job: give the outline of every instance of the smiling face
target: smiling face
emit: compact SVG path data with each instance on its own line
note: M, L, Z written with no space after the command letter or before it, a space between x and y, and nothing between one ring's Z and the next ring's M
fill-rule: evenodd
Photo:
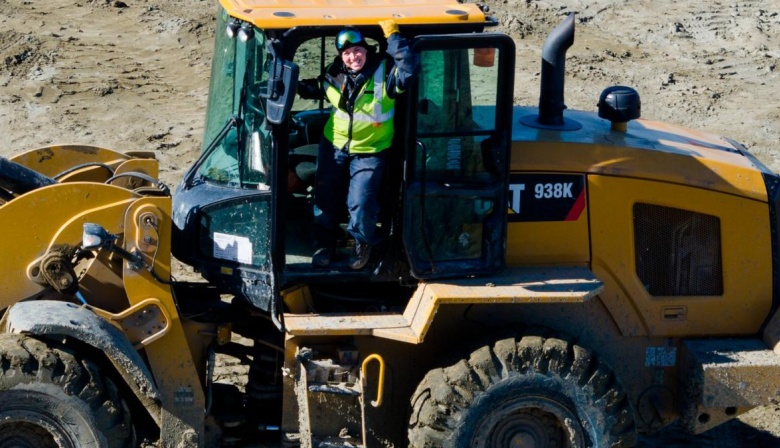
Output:
M364 65L366 61L367 54L367 50L365 48L358 46L348 48L341 53L341 58L345 66L349 69L353 71L359 71Z

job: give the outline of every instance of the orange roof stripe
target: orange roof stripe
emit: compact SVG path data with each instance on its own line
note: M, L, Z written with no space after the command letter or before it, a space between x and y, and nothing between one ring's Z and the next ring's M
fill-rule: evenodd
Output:
M476 5L449 0L218 0L231 16L244 20L264 29L287 28L296 26L359 25L375 24L379 21L391 18L400 24L409 24L484 23L486 19L484 14Z

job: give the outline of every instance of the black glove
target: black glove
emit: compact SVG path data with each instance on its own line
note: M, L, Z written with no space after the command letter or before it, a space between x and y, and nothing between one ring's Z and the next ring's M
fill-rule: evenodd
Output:
M301 98L311 100L315 100L323 98L322 90L319 83L318 79L306 79L304 80L299 80L297 90L298 94Z

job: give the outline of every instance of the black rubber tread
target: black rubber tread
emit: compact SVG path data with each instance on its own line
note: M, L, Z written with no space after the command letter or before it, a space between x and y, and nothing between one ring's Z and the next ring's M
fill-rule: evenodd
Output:
M88 409L89 415L84 416L83 420L89 427L84 431L101 433L106 441L96 446L116 447L122 448L135 446L135 434L128 405L121 399L119 389L111 379L101 373L96 364L87 359L80 359L73 350L57 344L50 344L28 336L16 334L0 334L0 399L7 400L9 395L18 391L33 390L37 392L60 389L65 395L53 396L52 401L75 400L82 402L85 406L69 406L77 401L62 404L77 413L81 409ZM55 389L46 389L54 385Z
M469 414L470 409L476 409L492 395L505 394L509 387L514 395L523 392L524 379L535 378L561 385L553 394L568 390L578 390L586 393L568 394L562 398L571 403L572 412L589 420L582 427L589 428L587 446L600 447L628 447L636 444L636 433L632 411L625 394L609 368L597 360L594 354L582 347L560 338L528 334L521 337L503 339L475 350L470 356L448 367L433 369L421 381L411 399L412 412L408 429L409 447L422 448L467 445L469 441L464 441L461 428L482 417Z

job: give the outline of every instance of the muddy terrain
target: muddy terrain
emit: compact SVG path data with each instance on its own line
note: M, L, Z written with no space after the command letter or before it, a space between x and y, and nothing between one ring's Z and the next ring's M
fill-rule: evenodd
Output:
M60 143L95 144L122 151L155 150L161 162L161 178L173 186L199 153L208 85L216 4L214 0L46 0L0 0L0 155L9 156L25 150ZM657 0L649 3L632 0L487 0L488 5L501 24L497 30L511 34L517 43L516 104L536 104L538 97L541 47L548 32L570 12L577 12L575 45L568 51L565 101L570 109L594 110L601 90L616 83L636 88L641 95L643 118L668 121L730 137L744 144L773 170L780 171L780 100L776 99L780 81L780 0ZM658 435L642 438L640 447L741 447L780 446L780 406L761 407L707 434L693 437L671 428ZM240 382L246 373L226 359L218 372L221 382Z

